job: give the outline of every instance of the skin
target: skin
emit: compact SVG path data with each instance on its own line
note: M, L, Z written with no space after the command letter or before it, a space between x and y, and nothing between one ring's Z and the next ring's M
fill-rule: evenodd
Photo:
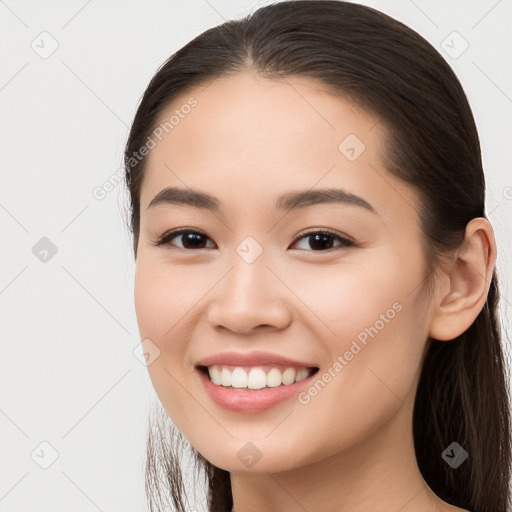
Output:
M196 450L215 465L230 472L236 512L277 511L425 512L462 510L439 499L423 480L415 457L412 434L412 413L423 353L429 336L448 342L469 327L484 305L497 252L492 228L485 218L473 219L467 226L464 248L447 258L435 274L428 274L418 216L418 198L413 188L389 174L380 161L386 133L383 124L310 78L296 77L270 82L250 70L197 87L176 99L162 115L162 121L193 96L199 103L150 153L141 193L141 221L135 280L135 304L141 339L151 339L161 354L147 367L155 390L170 418ZM238 413L220 408L205 392L194 367L199 359L221 352L263 350L314 363L323 374L365 328L373 325L396 301L403 307L307 405L293 398L261 413ZM337 186L364 198L378 213L351 204L315 205L285 214L273 206L281 193ZM220 214L189 206L161 205L147 209L151 199L161 190L170 185L207 192L221 201ZM184 236L173 237L171 245L156 247L151 243L165 233L185 226L205 233L203 249L183 249ZM304 234L324 228L354 240L357 245L346 247L331 238L332 249L320 249ZM367 146L356 160L349 161L337 146L352 132ZM263 253L250 265L235 250L250 235L261 245ZM261 452L261 458L249 468L236 455L250 441ZM434 291L428 295L429 278L434 279Z

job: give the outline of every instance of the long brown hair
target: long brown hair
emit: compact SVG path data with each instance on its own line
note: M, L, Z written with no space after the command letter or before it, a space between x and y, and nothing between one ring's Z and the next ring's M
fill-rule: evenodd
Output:
M317 79L379 118L388 127L385 162L388 171L414 187L420 195L419 211L425 250L432 266L439 262L439 256L460 246L467 223L475 217L485 217L485 186L478 135L471 110L459 80L440 54L422 37L410 28L373 8L337 0L290 0L262 7L243 19L230 21L205 31L175 53L163 64L149 83L136 112L125 150L126 181L130 196L134 255L136 259L140 221L140 193L146 158L133 158L155 128L156 120L175 97L198 85L248 69L256 70L261 76L272 79L296 75ZM508 512L510 503L511 450L509 397L497 310L499 297L497 274L494 270L486 303L471 327L451 342L429 339L413 410L413 433L418 466L427 484L443 501L476 512ZM189 443L170 424L148 432L146 487L150 510L155 510L170 498L177 510L185 510L180 452ZM215 467L189 445L198 471L203 471L208 484L208 504L210 512L230 512L233 504L229 472ZM455 471L440 455L454 440L468 452L469 458Z

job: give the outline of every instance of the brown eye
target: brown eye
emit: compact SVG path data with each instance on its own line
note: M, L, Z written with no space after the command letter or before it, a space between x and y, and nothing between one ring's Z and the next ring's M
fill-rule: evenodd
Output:
M297 239L296 243L303 239L307 240L306 244L316 252L324 252L333 249L333 245L337 240L338 244L334 249L338 247L347 247L355 245L352 241L334 232L323 230L325 231L320 231L310 232Z
M200 231L189 229L178 229L165 234L153 243L154 246L167 246L170 248L174 248L186 250L202 249L211 248L206 245L211 239L206 235ZM314 231L304 234L295 241L294 246L302 240L306 240L307 250L312 249L312 252L325 252L339 248L354 246L354 242L334 232L326 230ZM173 242L174 239L180 240L181 244Z
M155 246L159 246L163 245L170 246L175 246L181 249L190 250L207 248L205 245L209 239L205 234L199 231L187 229L181 229L172 231L164 235L155 242L154 243ZM175 239L181 240L181 246L171 242L171 241Z

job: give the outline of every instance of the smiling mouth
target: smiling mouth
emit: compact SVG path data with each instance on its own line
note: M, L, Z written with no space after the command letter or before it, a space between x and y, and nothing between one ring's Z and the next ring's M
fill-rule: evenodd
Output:
M319 371L319 367L305 367L299 368L282 366L268 365L249 367L245 367L230 365L222 365L205 366L200 365L195 367L201 372L215 385L223 388L247 390L255 390L289 386L311 377Z

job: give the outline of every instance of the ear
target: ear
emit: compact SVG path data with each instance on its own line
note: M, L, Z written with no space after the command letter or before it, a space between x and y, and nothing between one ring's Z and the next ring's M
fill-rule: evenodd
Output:
M467 330L472 324L482 309L486 301L496 260L496 244L492 227L488 220L482 217L472 219L467 225L465 232L465 239L448 271L443 274L441 278L443 282L438 288L441 292L435 294L435 302L430 325L429 336L435 339L443 341L452 340Z

